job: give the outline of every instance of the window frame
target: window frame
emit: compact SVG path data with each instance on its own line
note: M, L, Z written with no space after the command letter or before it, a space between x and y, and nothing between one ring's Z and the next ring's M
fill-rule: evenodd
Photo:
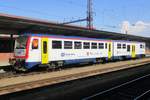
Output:
M126 44L122 44L122 48L125 49L126 49Z
M121 43L117 43L117 49L121 49L122 47Z
M73 42L71 41L64 41L64 49L73 49ZM70 43L69 45L66 44ZM67 42L68 42L69 43L67 43Z
M62 49L62 41L60 40L52 40L52 49ZM53 42L60 42L60 45L57 45L60 47L54 47Z
M105 44L105 49L109 48L108 47L108 44L106 42Z
M80 41L74 41L74 49L82 49L82 42ZM78 48L77 42L78 43L80 44Z
M98 47L97 48L97 43L95 42L91 42L91 49L97 49Z
M32 40L31 48L33 49L31 50L35 50L39 49L39 39L35 38ZM36 41L37 41L37 47L34 47L34 43L32 42Z
M108 45L109 50L108 48L109 53L110 52L111 52L112 47L110 43Z
M90 49L90 42L83 42L83 49ZM87 46L87 44L88 44L88 45Z
M48 48L47 44L48 45L47 41L44 41L43 44L43 53L46 54L47 54L48 50L47 48Z
M131 45L127 45L127 52L130 52L131 50Z
M104 49L104 43L98 43L98 48L100 49Z
M140 44L140 49L143 49L144 47L144 45L142 44Z

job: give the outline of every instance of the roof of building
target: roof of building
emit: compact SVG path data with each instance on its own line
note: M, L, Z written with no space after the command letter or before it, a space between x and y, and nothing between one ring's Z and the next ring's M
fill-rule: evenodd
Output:
M59 23L52 22L44 20L36 19L25 17L18 16L5 14L0 13L0 34L15 34L19 35L26 32L39 33L46 33L59 35L74 36L79 36L93 38L102 38L106 39L123 40L141 41L148 42L150 42L150 38L148 37L144 37L132 35L127 34L129 35L118 33L105 31L95 30L97 29L90 30L84 27L77 26L71 25L63 25Z

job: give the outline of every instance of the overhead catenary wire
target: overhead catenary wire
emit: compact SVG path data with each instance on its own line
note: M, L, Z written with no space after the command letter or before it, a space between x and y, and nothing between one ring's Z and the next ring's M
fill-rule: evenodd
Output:
M21 11L26 12L28 11L29 13L40 14L48 15L57 17L61 17L53 14L51 14L47 13L42 11L43 12L36 10L34 10L25 8L21 8L13 6L4 5L0 4L0 7L8 8L17 10Z
M52 16L58 18L60 18L61 21L60 22L64 20L65 19L70 19L75 18L73 16L67 17L61 17L61 15L56 15L41 11L35 10L30 9L26 8L14 7L16 6L8 5L0 4L0 8L5 8L12 9L24 12L26 12L34 14L43 15L48 16ZM65 3L66 4L70 4L69 5L71 4L77 7L84 8L86 7L82 7L85 5L80 5L80 4L71 0L66 0L62 1L64 3L63 5L62 2L61 4L63 8ZM78 17L80 16L76 17L76 18L80 18ZM61 1L58 1L60 2L61 2Z
M1 7L5 8L14 9L19 11L26 12L39 15L47 16L56 17L54 18L59 18L59 23L64 22L64 19L68 19L67 20L74 18L78 19L79 18L83 18L81 16L79 17L71 17L73 16L67 17L62 17L58 15L52 14L42 11L25 8L22 8L9 5L4 4L0 4L0 9ZM85 8L86 9L87 8L86 1L88 0L83 1L83 3L80 3L76 1L70 0L62 0L64 1L60 1L58 2L63 2L62 6L63 8L64 4L69 4L70 6L70 4L75 6L76 7ZM93 8L96 10L97 12L97 8ZM94 13L94 12L95 11L91 12ZM86 15L86 10L85 13ZM95 16L97 15L92 15ZM85 17L84 15L83 17Z

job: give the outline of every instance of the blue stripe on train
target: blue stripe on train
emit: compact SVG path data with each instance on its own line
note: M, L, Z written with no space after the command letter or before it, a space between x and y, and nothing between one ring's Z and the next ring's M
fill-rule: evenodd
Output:
M81 59L69 60L65 60L65 64L74 64L78 63L91 62L96 62L96 59L94 58L90 58L88 59Z
M82 63L87 62L94 62L95 64L96 60L95 58L91 58L89 59L81 59L69 60L65 60L65 65L70 64ZM25 65L26 68L29 69L30 69L36 66L37 65L41 64L41 62L26 62Z
M113 56L113 60L122 60L123 59L122 56ZM131 55L124 56L126 59L128 59L132 58Z
M96 58L90 58L88 59L81 59L69 60L65 60L65 65L70 64L74 64L87 62L91 62L96 63ZM26 68L29 69L30 69L36 66L37 65L41 64L41 62L26 62L25 65ZM123 59L119 56L113 56L111 59L113 60L118 59ZM127 59L132 58L129 54L128 56L125 56ZM142 55L135 55L138 57L142 57ZM107 57L105 59L106 61L109 60Z
M139 54L135 56L138 58L142 58L144 54Z

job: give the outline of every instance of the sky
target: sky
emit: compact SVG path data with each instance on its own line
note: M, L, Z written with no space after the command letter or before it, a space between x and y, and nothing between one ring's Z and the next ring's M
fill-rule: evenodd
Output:
M130 34L147 37L150 37L150 10L149 12L150 6L150 0L93 0L93 16L94 20L93 25L94 23L94 28L101 30L125 33ZM86 18L87 6L87 0L0 0L0 13L3 13L16 15L29 17L34 18L42 19L54 22L60 23L67 22L73 20L79 19ZM86 26L86 22L78 22L80 23L75 23L75 25L84 26Z

